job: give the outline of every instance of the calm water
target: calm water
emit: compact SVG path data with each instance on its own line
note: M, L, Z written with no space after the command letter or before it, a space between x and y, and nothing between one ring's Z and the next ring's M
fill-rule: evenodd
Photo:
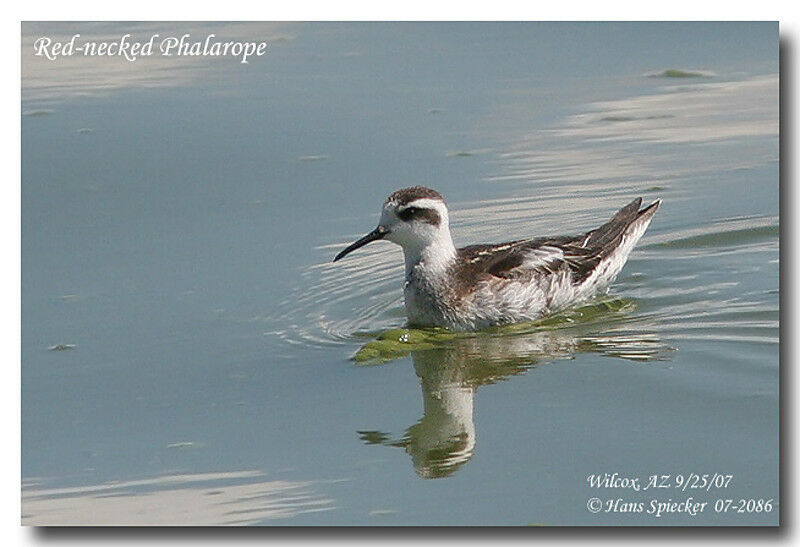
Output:
M778 523L778 48L776 24L454 24L24 25L22 131L22 452L24 524L132 523L441 525L772 524ZM393 189L414 184L433 186L448 198L456 244L586 231L636 196L665 202L605 301L548 326L466 337L403 353L381 364L355 362L352 355L386 329L403 326L401 251L388 243L375 243L334 266L329 261L342 246L375 226L381 201ZM70 35L89 37L176 35L239 37L269 41L269 54L244 66L233 59L143 58L131 64L118 59L77 58L48 61L31 55L33 38ZM731 474L727 489L590 489L587 476L605 472L633 476ZM588 512L588 498L637 502L691 498L710 505L698 515ZM715 513L716 499L771 499L776 503L771 513Z

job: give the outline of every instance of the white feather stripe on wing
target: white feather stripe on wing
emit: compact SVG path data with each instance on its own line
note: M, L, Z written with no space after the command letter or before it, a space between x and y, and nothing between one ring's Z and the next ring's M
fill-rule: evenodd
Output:
M546 245L529 250L525 253L525 257L522 263L521 267L526 268L534 268L552 265L553 262L561 261L565 260L564 251L557 247Z

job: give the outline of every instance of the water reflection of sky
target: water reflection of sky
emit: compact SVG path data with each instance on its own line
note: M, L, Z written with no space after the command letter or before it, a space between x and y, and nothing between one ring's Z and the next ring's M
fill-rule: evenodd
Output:
M332 510L334 501L313 493L313 483L276 480L265 481L261 472L246 471L177 475L66 488L42 488L28 480L24 486L22 498L23 507L22 524L33 526L197 526L242 525L279 521L305 513Z
M778 136L778 74L710 83L666 83L656 93L585 105L585 112L568 117L561 126L527 135L501 156L506 169L492 180L547 183L632 179L654 181L675 177L690 171L695 174L700 170L710 172L721 169L745 169L778 161L773 139Z

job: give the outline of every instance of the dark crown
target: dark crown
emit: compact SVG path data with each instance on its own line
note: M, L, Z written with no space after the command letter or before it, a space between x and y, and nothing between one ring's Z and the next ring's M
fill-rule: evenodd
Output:
M401 189L394 192L386 199L386 203L391 202L395 202L399 206L403 206L417 199L434 199L444 202L444 198L436 191L426 187L419 186L412 187Z

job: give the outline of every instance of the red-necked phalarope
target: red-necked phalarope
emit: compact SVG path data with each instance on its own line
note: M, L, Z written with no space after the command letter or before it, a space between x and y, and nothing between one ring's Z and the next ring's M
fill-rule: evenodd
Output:
M644 233L661 202L657 200L640 211L642 199L637 198L617 212L612 219L598 228L576 236L559 236L520 240L498 244L473 245L456 249L450 235L448 210L442 196L432 189L417 186L395 191L385 200L378 227L340 252L334 261L375 240L386 239L401 246L405 256L405 280L404 290L406 314L410 325L443 327L453 330L477 330L491 326L531 320L587 299L609 286L620 272L634 246Z

